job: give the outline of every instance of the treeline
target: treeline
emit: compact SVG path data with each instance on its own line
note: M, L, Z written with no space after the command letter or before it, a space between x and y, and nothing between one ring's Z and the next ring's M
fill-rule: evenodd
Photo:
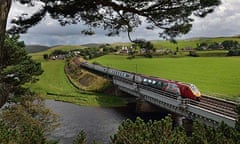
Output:
M196 50L227 50L229 51L227 55L230 56L239 56L240 54L240 43L239 45L238 41L229 40L225 40L225 41L218 43L216 42L209 44L205 42L198 44L197 45Z

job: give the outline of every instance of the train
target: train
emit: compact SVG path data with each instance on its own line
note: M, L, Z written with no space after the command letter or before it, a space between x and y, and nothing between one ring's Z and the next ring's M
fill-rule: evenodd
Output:
M89 63L85 61L86 62L81 62L80 65L81 66L88 69L100 72L107 75L112 76L118 77L135 83L135 84L139 84L157 89L175 94L178 96L180 96L183 98L188 98L193 100L200 101L201 97L201 94L197 87L193 84L184 82L177 81L165 79L157 77L148 76L136 73L129 72L115 69L108 67L103 66L95 64Z

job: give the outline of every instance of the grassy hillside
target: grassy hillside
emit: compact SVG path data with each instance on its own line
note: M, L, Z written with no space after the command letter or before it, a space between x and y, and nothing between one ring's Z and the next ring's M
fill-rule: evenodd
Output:
M238 66L240 62L240 57L220 57L222 58L214 57L210 57L200 58L202 57L194 58L189 57L181 58L154 58L150 59L144 58L136 58L130 60L122 56L109 55L91 60L104 65L120 69L144 74L164 78L181 81L193 83L199 88L202 93L209 95L216 96L224 98L235 99L240 97L240 70Z
M220 37L216 38L197 38L182 40L177 40L177 43L172 43L168 41L164 40L153 40L151 41L156 49L163 48L167 48L175 50L177 46L179 49L188 47L195 48L197 44L199 44L205 42L209 44L216 42L222 42L226 40L231 40L238 41L240 44L240 38L238 37ZM50 47L35 45L29 46L28 45L26 49L31 53L40 52L36 54L39 55L41 55L45 53L50 53L54 51L55 50L60 49L65 51L69 51L69 50L85 48L89 47L90 48L94 47L98 47L103 44L97 44L91 43L93 44L75 45L69 45L57 46L49 48ZM109 44L113 47L120 46L129 46L133 43L129 42L117 42L119 43L115 43Z
M177 40L177 43L175 44L168 41L162 40L163 41L159 40L152 41L152 42L155 48L167 48L171 49L176 50L176 47L179 47L179 49L187 47L195 48L197 44L199 44L205 42L209 44L216 42L222 42L226 40L230 40L237 41L240 43L240 38L238 37L219 37L215 38L197 38L182 40Z
M34 53L44 51L50 48L51 47L40 45L27 45L26 47L26 51L29 53Z
M34 59L42 61L42 67L44 71L44 73L39 77L39 81L36 83L26 85L28 86L34 91L43 94L47 98L52 99L69 102L81 105L102 106L120 106L125 104L121 98L114 96L115 97L101 94L85 92L78 89L73 86L69 81L64 72L64 69L65 61L60 60L50 61L46 61L42 60L42 58L34 56L33 57Z

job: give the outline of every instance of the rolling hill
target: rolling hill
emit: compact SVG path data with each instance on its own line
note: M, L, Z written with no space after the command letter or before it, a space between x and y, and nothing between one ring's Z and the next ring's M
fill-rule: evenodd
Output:
M26 47L26 51L29 53L35 53L39 52L44 51L50 48L51 47L40 45L27 45Z
M202 37L186 39L181 40L177 40L177 43L172 43L168 41L164 40L151 40L151 42L154 46L156 49L160 49L160 48L176 50L177 46L179 49L188 47L192 48L196 48L197 44L204 43L202 42L209 44L216 42L219 43L228 40L238 41L240 44L240 36L233 36L231 37L217 37L213 38L207 37ZM104 43L88 43L90 44L76 45L59 45L50 47L41 45L30 45L26 46L26 49L28 53L32 53L41 52L45 51L49 49L53 49L51 51L55 50L56 49L69 50L88 47L89 48L98 47L102 45L104 45ZM113 47L120 46L130 46L131 44L131 42L118 42L114 43L108 44Z

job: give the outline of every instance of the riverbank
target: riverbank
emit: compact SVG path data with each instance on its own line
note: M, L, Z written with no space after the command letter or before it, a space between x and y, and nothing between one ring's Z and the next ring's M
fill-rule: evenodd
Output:
M60 101L77 104L83 106L107 107L117 107L126 105L126 102L120 97L102 93L90 92L79 89L72 85L72 84L67 77L64 71L65 61L63 60L44 60L40 57L36 57L35 59L41 62L44 73L39 77L39 81L33 84L28 84L25 86L29 87L33 91L39 93L45 97L47 99L51 99L55 100Z

